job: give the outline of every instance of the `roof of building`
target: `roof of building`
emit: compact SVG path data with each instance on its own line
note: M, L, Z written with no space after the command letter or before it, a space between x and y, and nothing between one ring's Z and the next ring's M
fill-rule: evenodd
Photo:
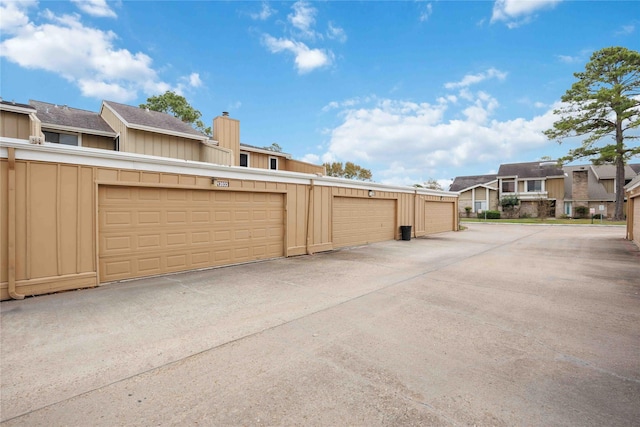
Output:
M516 163L506 164L501 164L497 175L500 177L507 177L516 176L519 178L538 178L559 177L564 176L563 170L559 167L555 161L537 161L535 162Z
M26 104L17 103L13 101L6 101L1 99L3 98L0 98L0 105L12 107L16 107L33 110L34 108L33 106Z
M176 134L180 134L189 135L198 139L207 139L208 137L195 129L189 124L184 122L179 119L168 114L110 101L103 101L103 105L106 105L124 120L126 124L132 127L142 127L162 133L170 132Z
M636 173L636 174L640 174L640 164L629 164L628 166L632 168Z
M630 191L635 188L640 186L640 172L638 175L625 186L626 191Z
M475 186L482 185L486 184L497 179L497 174L489 174L487 175L463 176L456 177L450 186L448 191L454 191L458 192Z
M85 133L90 133L94 132L111 134L115 135L114 131L99 114L94 112L48 103L40 101L29 100L31 107L36 109L36 115L46 129L47 125L53 128L73 128L88 131Z
M603 184L599 182L589 165L579 165L575 166L566 166L563 168L566 173L564 183L565 195L565 199L571 200L573 197L572 193L573 183L573 171L584 170L588 172L587 186L588 198L592 201L615 201L615 193L608 193Z
M597 179L616 179L616 165L590 165L591 168L596 176ZM640 169L640 165L632 165L638 167L638 170L636 170L630 165L625 165L625 179L631 179L635 177L638 173Z

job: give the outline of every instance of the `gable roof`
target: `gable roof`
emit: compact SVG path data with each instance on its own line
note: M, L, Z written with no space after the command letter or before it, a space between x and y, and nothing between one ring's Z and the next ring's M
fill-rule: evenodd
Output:
M596 176L597 179L616 179L616 165L591 165L591 168ZM631 165L625 165L625 179L631 179L635 177L638 173ZM633 165L636 166L640 166L640 165Z
M640 164L629 164L628 166L632 168L635 172L636 174L640 174Z
M458 192L463 191L469 188L477 186L486 184L496 180L498 176L495 174L488 174L490 175L485 175L465 176L455 177L453 182L449 187L449 191L453 191Z
M103 101L102 108L108 108L129 128L141 130L199 140L208 140L209 137L195 130L190 124L183 122L179 119L168 114L164 113L109 101Z
M508 164L501 164L498 173L498 177L507 177L516 176L519 178L540 178L563 177L564 173L562 169L558 167L555 161L537 161L535 162L516 163Z
M43 127L55 130L63 130L80 132L84 133L115 137L116 133L99 114L90 111L67 107L40 101L30 100L29 102L32 107L36 109L36 115L41 122Z

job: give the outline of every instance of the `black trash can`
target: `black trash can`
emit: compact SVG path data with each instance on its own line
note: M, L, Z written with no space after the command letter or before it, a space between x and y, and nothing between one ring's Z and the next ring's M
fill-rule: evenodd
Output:
M411 232L412 226L410 225L406 225L404 226L400 226L402 240L408 241L411 240Z

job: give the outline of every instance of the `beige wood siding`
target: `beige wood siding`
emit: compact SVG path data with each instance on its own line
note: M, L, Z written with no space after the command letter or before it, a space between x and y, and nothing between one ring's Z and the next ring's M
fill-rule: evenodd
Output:
M215 164L229 166L233 166L234 156L233 152L231 150L215 146L208 143L201 143L200 148L200 161Z
M604 180L600 180L600 182L604 187L607 193L615 193L615 180L613 179L602 179Z
M115 150L115 143L114 138L110 137L99 136L95 135L83 134L82 137L82 145L83 147L103 149L112 151Z
M295 160L281 158L279 161L279 168L285 170L293 172L307 173L312 174L320 174L325 175L325 170L324 166L312 164Z
M128 144L128 129L126 126L112 111L105 107L104 106L101 112L101 116L109 125L116 133L119 137L119 151L125 152L130 151Z
M640 194L634 198L630 199L633 211L631 220L633 221L631 230L633 235L632 238L635 243L640 247Z
M154 275L284 256L284 198L283 194L157 188L104 186L99 189L99 234L100 282Z
M453 214L455 205L452 203L427 201L425 204L425 234L430 234L455 230L454 216Z
M545 183L545 188L548 193L548 198L553 199L560 200L564 200L564 178L556 178L552 179L547 179Z
M152 132L142 131L135 129L128 129L127 151L142 154L186 160L200 161L200 141L168 135L158 134Z
M0 136L4 137L29 140L31 125L29 115L6 111L0 111Z
M333 244L335 248L358 245L395 239L396 200L361 198L333 197Z
M166 166L159 166L162 170L137 170L114 167L122 162L104 159L94 166L58 163L58 154L42 151L40 146L25 144L16 150L17 154L33 151L51 157L50 161L15 160L15 174L9 174L8 159L0 159L0 299L8 299L8 281L15 281L17 294L38 295L64 290L95 286L99 284L98 275L104 252L98 253L98 246L107 244L97 221L105 214L97 193L99 188L136 188L138 201L130 206L141 210L141 190L145 197L157 191L175 190L174 194L191 194L214 193L236 198L236 206L241 206L240 197L258 197L249 204L260 207L262 194L279 199L276 211L281 224L278 256L291 256L334 249L340 245L357 244L399 238L399 225L413 225L416 237L427 233L427 201L456 207L457 198L445 195L422 195L411 192L382 191L376 188L374 197L369 199L367 187L341 187L323 184L321 179L304 182L275 182L250 179L224 179L229 187L219 188L211 181L211 174L201 170L200 175L172 172ZM352 203L356 215L370 215L375 218L365 222L371 225L363 228L364 237L345 243L345 235L351 232L344 214L340 220L340 208L334 213L334 200L341 207L340 199L358 199ZM15 274L9 278L8 236L15 236ZM144 198L144 208L149 206L168 215L167 209L177 207L177 202L158 205ZM69 150L68 157L76 156L83 161L92 160L79 150ZM9 175L15 175L15 191L9 191ZM9 223L9 204L15 206L16 213ZM456 211L452 209L449 223L457 224ZM138 238L136 234L131 234L119 243L128 239ZM194 203L189 202L186 206L192 213ZM334 221L346 232L334 227ZM154 167L151 162L143 167ZM150 238L142 244L149 244Z

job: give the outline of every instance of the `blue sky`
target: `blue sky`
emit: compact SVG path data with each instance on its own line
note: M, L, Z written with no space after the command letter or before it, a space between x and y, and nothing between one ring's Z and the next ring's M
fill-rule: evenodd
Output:
M454 176L493 173L501 163L539 160L543 156L560 157L578 142L568 141L560 146L540 133L554 122L553 107L574 81L573 72L581 71L593 51L613 45L640 50L640 1L499 0L495 1L320 1L316 2L208 1L0 1L0 97L25 103L32 99L98 111L102 99L138 105L149 96L175 89L200 111L207 124L224 110L241 122L241 142L264 147L276 142L295 158L316 163L327 161L352 161L372 170L374 181L407 186L434 178L445 184Z

